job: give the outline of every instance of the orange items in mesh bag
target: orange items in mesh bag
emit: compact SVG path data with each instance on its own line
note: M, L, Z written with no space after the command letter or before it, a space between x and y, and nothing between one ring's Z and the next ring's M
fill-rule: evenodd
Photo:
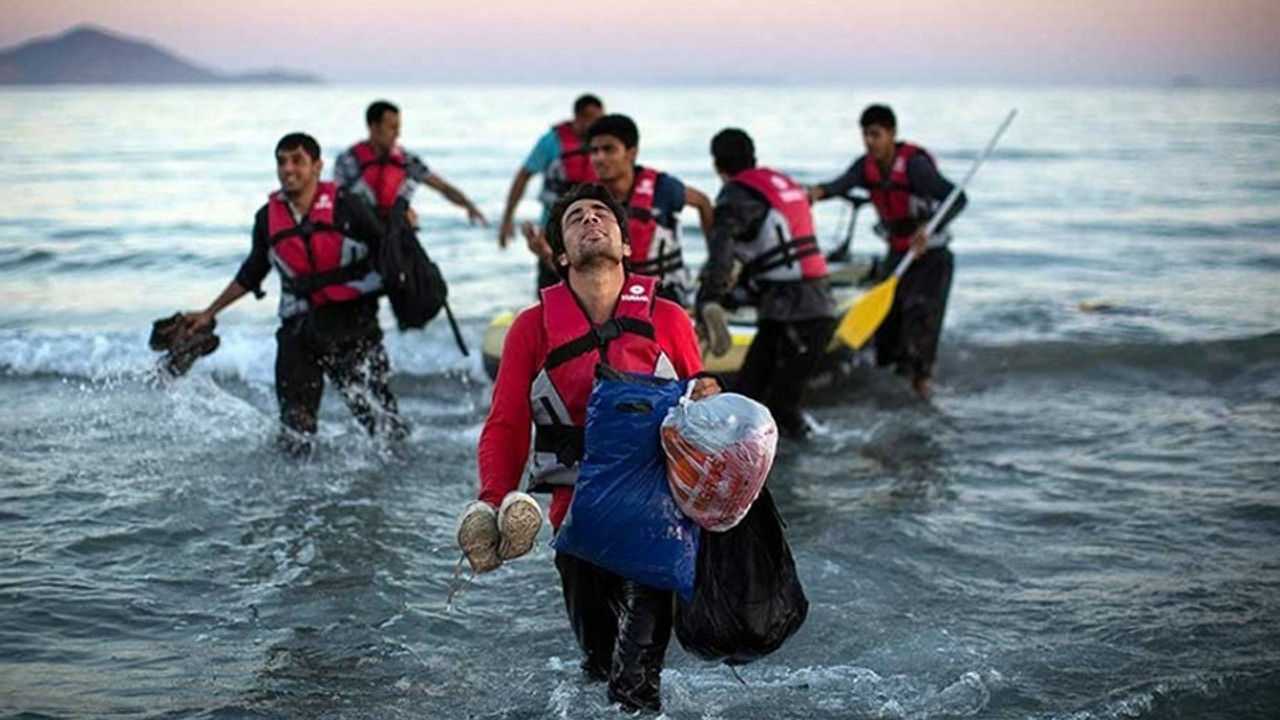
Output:
M774 458L777 442L777 427L767 408L751 399L735 393L721 393L695 402L684 397L667 415L662 425L662 442L667 460L667 478L675 500L681 511L706 530L720 532L734 527L747 513L763 487Z

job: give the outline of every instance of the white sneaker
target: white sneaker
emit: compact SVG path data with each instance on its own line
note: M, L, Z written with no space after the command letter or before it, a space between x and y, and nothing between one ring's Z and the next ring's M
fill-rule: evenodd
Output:
M543 522L542 511L536 500L526 493L516 491L508 494L504 499L497 515L497 521L501 537L497 552L499 559L505 561L522 556L531 550Z
M457 533L457 540L473 571L478 574L488 572L500 566L502 561L498 554L499 534L497 515L491 506L481 501L474 501L467 505L459 518Z

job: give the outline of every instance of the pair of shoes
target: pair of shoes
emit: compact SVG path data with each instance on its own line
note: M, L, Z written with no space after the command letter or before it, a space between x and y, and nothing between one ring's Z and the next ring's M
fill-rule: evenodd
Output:
M537 502L528 494L516 491L507 495L498 511L482 501L474 501L465 507L459 521L457 535L459 545L475 573L479 574L494 570L504 562L527 554L532 548L542 524L542 512Z
M530 495L518 491L507 494L498 512L497 520L501 537L498 549L498 556L504 561L515 559L526 554L531 550L542 525L543 519L540 506Z

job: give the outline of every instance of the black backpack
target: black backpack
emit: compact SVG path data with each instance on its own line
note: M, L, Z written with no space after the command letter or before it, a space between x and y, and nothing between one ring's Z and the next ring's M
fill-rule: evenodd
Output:
M377 255L376 265L400 329L421 328L438 315L446 303L448 289L439 267L429 258L407 218L407 203L400 199L392 208L388 216L387 231Z

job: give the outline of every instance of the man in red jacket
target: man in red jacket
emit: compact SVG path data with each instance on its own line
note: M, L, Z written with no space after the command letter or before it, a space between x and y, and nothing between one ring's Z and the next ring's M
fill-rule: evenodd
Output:
M541 302L520 312L507 334L488 416L479 441L480 508L468 508L487 518L525 478L531 491L551 491L550 521L558 529L568 510L583 448L583 428L596 365L602 361L620 370L677 378L695 378L694 400L720 392L718 379L701 375L701 356L693 325L680 305L655 296L655 279L628 273L623 265L630 252L626 213L604 186L593 183L578 186L555 205L545 231L564 282L541 290ZM556 559L570 621L584 655L583 670L591 679L607 681L610 700L630 709L657 710L660 706L660 675L672 626L672 593L644 586L570 555L558 553ZM490 552L497 553L498 531L495 527Z

